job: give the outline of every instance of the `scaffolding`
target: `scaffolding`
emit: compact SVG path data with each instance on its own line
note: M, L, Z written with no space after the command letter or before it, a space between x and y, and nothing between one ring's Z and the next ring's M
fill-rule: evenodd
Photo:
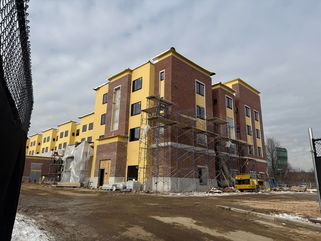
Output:
M172 103L157 96L149 96L147 99L147 108L142 110L141 119L141 126L144 131L140 133L139 148L139 171L140 181L144 183L146 190L161 191L181 191L186 184L188 189L197 189L197 183L203 178L209 180L216 181L208 178L209 172L205 174L200 173L200 166L206 168L216 166L217 157L223 154L217 150L217 143L222 143L221 136L213 131L215 126L226 124L226 121L216 117L206 117L203 121L203 127L195 116L195 110L185 111L185 114ZM207 171L215 170L215 168L211 168ZM209 185L218 185L213 182ZM210 176L214 176L212 172Z

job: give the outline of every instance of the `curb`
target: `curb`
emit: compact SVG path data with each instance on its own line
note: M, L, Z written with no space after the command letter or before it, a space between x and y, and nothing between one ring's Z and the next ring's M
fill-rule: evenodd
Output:
M229 211L233 211L239 213L246 214L259 217L264 219L276 222L278 222L290 224L307 227L307 228L311 228L317 231L321 231L321 225L312 223L304 222L296 220L291 220L281 217L275 217L270 215L252 211L236 208L225 206L219 205L215 205L218 207L225 210Z

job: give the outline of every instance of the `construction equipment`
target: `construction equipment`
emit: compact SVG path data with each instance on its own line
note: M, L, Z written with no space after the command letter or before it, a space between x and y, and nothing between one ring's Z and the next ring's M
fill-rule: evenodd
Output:
M263 189L265 189L264 183L264 179L254 176L250 174L241 174L235 176L235 188L241 191L241 192L246 191L255 191L257 192Z

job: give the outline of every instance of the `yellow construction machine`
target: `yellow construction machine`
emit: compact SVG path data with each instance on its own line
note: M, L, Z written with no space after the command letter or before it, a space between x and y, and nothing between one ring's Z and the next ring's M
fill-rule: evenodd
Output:
M264 183L264 179L254 176L250 174L241 174L235 176L235 183L234 187L242 192L245 191L255 191L257 192L263 189L265 189Z

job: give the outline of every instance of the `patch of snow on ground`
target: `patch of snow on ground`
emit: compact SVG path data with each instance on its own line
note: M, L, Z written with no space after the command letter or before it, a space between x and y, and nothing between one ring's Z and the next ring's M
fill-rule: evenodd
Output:
M300 217L300 216L290 214L286 213L278 213L280 214L275 214L272 216L283 218L289 220L291 220L303 222L311 222L308 219Z
M44 241L50 241L54 240L48 233L42 230L37 226L36 221L24 215L17 213L12 236L12 241L27 241L31 240Z

